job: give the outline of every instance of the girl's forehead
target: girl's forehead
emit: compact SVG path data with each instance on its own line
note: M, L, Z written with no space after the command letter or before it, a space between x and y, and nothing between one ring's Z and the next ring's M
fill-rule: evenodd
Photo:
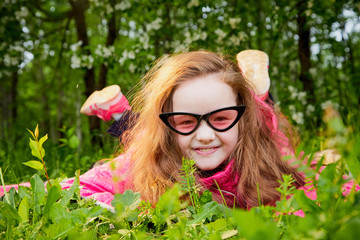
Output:
M180 112L180 111L196 113L200 114L205 113L221 108L236 105L236 95L231 87L223 81L221 79L222 73L217 73L199 77L192 79L187 80L180 84L174 92L172 101L173 107L173 112Z

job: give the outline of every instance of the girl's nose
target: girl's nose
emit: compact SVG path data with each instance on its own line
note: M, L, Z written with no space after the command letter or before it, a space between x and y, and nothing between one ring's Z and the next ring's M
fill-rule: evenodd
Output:
M200 123L200 125L196 131L196 139L201 142L210 142L214 140L215 138L215 133L213 129L209 126L208 125L203 119Z

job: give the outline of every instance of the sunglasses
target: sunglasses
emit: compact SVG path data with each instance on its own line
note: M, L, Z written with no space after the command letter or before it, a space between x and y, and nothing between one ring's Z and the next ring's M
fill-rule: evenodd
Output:
M234 106L218 109L214 111L201 115L191 113L181 112L177 112L161 113L159 116L162 121L172 130L177 133L183 135L188 135L192 133L199 127L201 120L203 120L213 129L220 132L224 132L228 130L234 126L239 120L245 111L246 107L242 105Z

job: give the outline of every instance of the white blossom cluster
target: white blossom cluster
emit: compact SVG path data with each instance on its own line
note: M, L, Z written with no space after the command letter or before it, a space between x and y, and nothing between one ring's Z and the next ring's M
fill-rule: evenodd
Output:
M248 36L247 35L247 34L243 32L240 32L236 35L231 35L229 39L229 41L227 41L228 46L239 46L242 41L246 40Z
M306 95L307 97L307 93L304 91L298 91L298 89L293 86L289 85L288 88L290 95L290 99L295 100L295 102L301 103L300 104L300 106L305 106L307 102ZM291 115L292 120L298 124L304 124L304 115L303 111L298 110L295 105L290 105L289 108ZM306 115L308 115L308 116L315 111L315 107L309 104L306 108Z
M187 7L189 8L194 7L198 7L199 5L199 0L192 0L188 3Z
M232 29L235 29L241 21L241 18L229 18L229 23Z
M299 111L297 111L295 105L289 105L289 109L291 113L291 116L292 120L298 124L304 124L304 116L303 112Z
M6 67L9 67L16 66L20 63L20 59L18 57L12 56L9 54L5 54L3 58L3 62Z
M22 6L20 10L15 12L15 16L18 21L19 21L28 16L29 14L29 12L27 8Z
M121 10L123 11L130 8L131 6L131 4L129 0L122 0L121 2L115 5L115 10Z
M334 103L330 100L328 100L324 102L321 104L321 109L324 110L330 107L332 107L336 109L337 110L339 109L339 105L338 103Z
M70 46L71 51L76 52L82 44L82 41L81 40L71 45Z
M186 45L190 45L191 43L201 39L201 40L205 41L207 38L207 33L205 32L201 32L203 31L199 30L197 31L192 34L189 32L187 32L184 34L185 36L184 44Z
M143 33L145 34L142 34L139 38L141 45L142 43L142 48L145 50L149 49L150 45L149 43L150 39L148 34L147 33Z
M175 49L174 50L174 52L183 52L187 50L188 49L188 45L184 44L185 43L178 40L174 40L176 41L172 41L170 44L171 48Z
M289 87L288 85L288 88L290 93L290 97L291 99L299 101L301 104L305 105L307 103L306 98L307 93L304 91L298 91L298 89L290 85Z
M156 19L150 23L148 24L146 24L146 31L157 30L159 30L161 27L162 19L160 18L158 18Z
M96 55L103 58L108 58L112 56L115 50L114 46L107 47L102 45L98 44L95 50L95 55Z
M123 50L122 57L120 57L119 62L122 66L126 60L131 59L135 59L135 53L136 52L132 51L125 50L124 52Z
M221 28L220 30L219 28L215 30L215 34L219 37L218 38L216 41L219 43L221 43L223 40L227 35L227 33L225 33Z
M71 68L75 69L83 67L85 67L89 69L93 67L94 58L90 55L84 55L80 57L76 55L73 55L71 58Z

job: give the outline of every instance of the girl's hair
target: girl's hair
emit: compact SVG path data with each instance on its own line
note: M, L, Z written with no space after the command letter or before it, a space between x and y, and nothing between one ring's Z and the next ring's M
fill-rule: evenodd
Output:
M237 185L237 196L243 196L235 201L238 207L250 207L258 205L258 198L257 183L259 190L261 204L273 204L281 195L275 188L279 186L278 180L282 178L282 174L292 174L297 181L295 185L299 186L304 185L301 176L282 159L280 151L285 141L282 134L272 130L266 118L267 109L256 103L250 86L243 77L237 66L232 62L217 54L205 51L194 51L161 58L143 79L144 87L135 98L133 104L133 110L138 111L140 115L133 129L125 134L123 141L127 152L132 155L131 186L134 190L140 192L143 199L155 204L166 189L181 180L180 173L183 154L178 145L175 134L165 126L159 117L159 113L172 111L172 96L174 92L181 83L202 76L215 73L221 73L221 79L232 88L238 97L238 104L244 104L247 108L239 122L239 140L229 160L234 159L234 165L233 174L240 173L240 179ZM276 116L280 116L275 110ZM289 149L293 149L290 144Z

